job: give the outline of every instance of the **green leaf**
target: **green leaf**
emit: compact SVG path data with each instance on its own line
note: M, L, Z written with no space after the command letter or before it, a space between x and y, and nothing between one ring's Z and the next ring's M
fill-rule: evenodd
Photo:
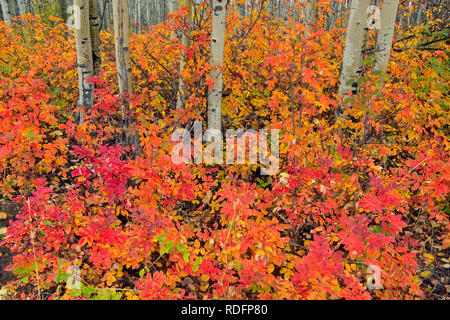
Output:
M90 297L90 293L88 289L89 288L83 285L81 285L81 292L84 297L88 298Z
M192 269L195 273L199 268L200 264L202 263L203 259L202 257L198 257L195 262L194 266L193 267Z
M122 296L122 293L116 293L112 296L112 300L120 300Z
M165 246L160 252L161 255L163 255L167 253L174 245L174 242L173 241L169 241Z
M68 279L71 274L67 273L61 273L56 276L55 281L58 283L63 282L67 282Z
M81 285L81 291L84 297L89 298L90 298L91 295L96 293L96 289L94 287L90 286L86 286L82 284Z
M21 267L17 269L12 272L17 275L22 275L27 274L32 272L32 269L30 268L25 268Z
M70 293L71 296L74 297L78 297L82 294L81 289L75 289L77 290L72 290Z

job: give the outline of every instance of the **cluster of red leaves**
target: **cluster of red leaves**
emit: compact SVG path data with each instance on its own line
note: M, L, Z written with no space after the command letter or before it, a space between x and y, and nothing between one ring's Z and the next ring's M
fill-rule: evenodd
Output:
M6 288L32 298L68 299L73 298L183 299L187 298L280 299L399 299L423 297L418 278L420 257L428 224L432 225L434 240L444 250L448 245L449 144L445 129L446 107L438 102L447 83L423 61L444 61L449 58L441 51L431 53L408 51L392 55L391 80L383 89L383 95L376 95L376 79L369 77L349 114L360 121L332 120L337 101L334 95L342 46L342 30L319 31L299 40L302 25L271 20L266 14L254 12L244 20L231 10L226 42L224 124L228 127L280 128L281 174L260 177L257 165L217 166L173 164L170 157L172 124L204 116L206 97L204 91L210 68L205 50L208 44L208 29L193 30L186 69L181 74L190 93L184 114L173 112L180 47L171 33L183 21L183 14L174 15L172 24L161 25L132 38L132 53L136 92L130 104L135 111L142 152L132 160L127 156L131 150L114 144L119 116L111 33L102 33L104 72L96 81L96 104L83 124L74 124L70 119L76 104L76 73L73 40L61 24L51 28L32 16L11 27L0 24L0 54L2 61L0 73L0 155L2 195L22 204L22 211L11 221L1 245L7 245L15 255L9 269L18 275ZM381 268L383 289L372 291L366 287L366 269L370 264ZM67 288L61 276L71 264L81 269L81 290ZM410 74L402 73L400 65L410 65ZM427 87L414 79L427 76ZM421 224L423 234L413 232Z

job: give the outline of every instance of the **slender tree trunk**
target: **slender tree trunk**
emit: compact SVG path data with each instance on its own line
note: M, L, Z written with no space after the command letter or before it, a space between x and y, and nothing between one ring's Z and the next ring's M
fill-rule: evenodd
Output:
M100 33L99 26L98 5L97 0L89 0L89 20L90 24L91 46L92 50L93 68L93 72L95 76L99 75L101 68L101 52Z
M114 24L113 19L114 21L113 14L113 9L112 0L110 0L107 2L108 14L107 18L108 24L108 26L110 26Z
M67 13L67 8L66 1L64 0L57 0L56 3L57 16L62 19L62 20L67 22L68 18Z
M304 24L308 26L308 27L311 32L316 25L317 25L318 17L318 9L317 4L318 0L308 0L308 4L305 8L305 15Z
M7 0L0 0L0 4L2 9L3 20L8 24L12 23L11 22L11 14L9 4Z
M331 12L329 17L327 20L326 28L328 32L329 31L332 30L334 27L336 19L339 13L339 9L341 4L339 2L333 1L331 5Z
M16 0L9 0L9 3L11 16L15 16L14 17L18 16L18 12L19 13Z
M92 108L93 104L93 87L92 83L88 83L88 79L93 76L93 67L91 43L89 25L89 0L74 0L74 6L79 7L80 21L80 28L75 28L75 36L77 56L79 87L79 100L78 105L87 108ZM78 115L78 121L83 122L83 115L80 111Z
M339 95L346 95L350 92L355 95L359 90L357 82L362 73L363 53L365 35L367 32L368 25L367 21L368 17L367 9L371 3L371 0L352 0L350 10L350 14L347 29L340 80L340 86L338 92Z
M395 24L399 2L399 0L384 0L383 5L381 11L381 28L382 29L378 30L376 47L376 62L374 68L375 71L380 71L383 75L386 73L390 56L392 44L393 37L395 28Z
M138 25L137 33L140 34L142 33L142 23L143 25L142 16L142 2L138 0L136 6L137 4L137 18L136 18Z
M169 13L175 13L179 6L179 1L177 0L169 0L168 7ZM177 34L175 32L172 36L172 37L176 37ZM187 0L190 2L191 2L191 0ZM190 8L191 6L189 5L188 7Z
M172 13L176 12L176 9L177 11L179 5L179 1L177 0L168 0L169 2L169 8L168 8L170 13Z
M130 53L129 34L130 25L129 21L128 0L113 0L113 10L116 60L118 79L119 92L121 97L121 106L123 118L122 136L119 142L125 145L134 145L139 148L139 134L129 134L129 130L130 126L134 121L130 115L128 98L133 94L132 82L131 63Z
M211 79L216 79L208 96L208 129L214 129L221 130L222 112L222 104L223 76L223 66L224 46L226 27L226 0L213 0L213 12L211 38L211 53L210 64L213 68L210 75Z
M27 11L27 0L17 0L18 12L19 15L24 15Z
M125 95L129 95L133 93L132 86L131 61L129 47L129 21L127 0L113 0L113 9L114 25L115 43L116 63L117 67L119 90L120 94Z
M182 75L183 69L184 71L186 61L185 60L185 54L190 45L191 26L192 22L192 15L193 5L192 0L186 0L186 4L189 9L189 11L186 17L186 27L183 31L182 36L182 43L185 49L184 53L182 52L180 60L180 70L179 85L177 93L177 98L176 109L184 109L187 96L187 91Z

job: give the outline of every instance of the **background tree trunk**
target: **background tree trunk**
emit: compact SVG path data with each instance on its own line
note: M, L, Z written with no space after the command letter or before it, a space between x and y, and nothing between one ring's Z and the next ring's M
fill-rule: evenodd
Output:
M79 7L80 21L80 28L75 28L75 36L77 56L79 87L79 105L88 108L92 108L93 104L93 87L92 83L88 83L87 79L93 76L93 67L91 43L89 25L89 0L74 0L74 6ZM83 122L83 113L78 113L78 121Z
M305 8L305 15L304 24L308 26L308 27L311 32L316 25L317 25L318 17L318 9L317 4L318 0L308 0L308 4Z
M6 0L0 0L1 9L2 9L3 20L8 24L12 23L11 22L11 13L8 1Z
M121 95L129 95L133 93L132 86L131 64L129 44L129 21L127 0L113 0L113 15L114 23L115 45L116 61L118 77L119 91Z
M93 70L93 75L98 76L101 69L101 49L99 27L98 5L97 0L89 0L89 21L90 25L91 45L92 50Z
M187 27L183 30L182 37L182 43L185 49L185 51L181 53L180 64L180 71L179 84L177 94L177 98L176 109L184 109L187 95L186 89L182 75L181 75L185 67L185 55L186 51L190 46L190 40L192 19L192 15L193 5L192 0L186 0L186 6L190 9L186 17L186 23Z
M352 0L350 10L350 14L347 29L343 59L341 70L340 83L338 94L341 95L345 95L349 92L356 94L359 90L357 82L362 73L363 53L364 41L368 26L367 22L368 16L367 9L371 4L371 0Z
M210 75L211 79L217 79L208 95L208 129L214 129L221 130L222 105L221 107L222 100L223 80L223 64L224 46L226 27L226 0L213 0L213 12L211 38L211 53L210 64L213 68Z
M376 55L376 62L374 68L375 71L380 71L383 75L386 73L390 56L392 44L393 37L395 29L395 23L399 4L399 0L384 0L383 5L381 11L381 27L379 31L378 29L375 57Z
M10 13L12 17L15 17L19 15L18 13L19 13L17 4L16 0L9 0Z
M169 2L169 7L168 9L170 13L172 13L176 12L176 9L177 11L179 5L179 1L177 0L168 0Z
M66 1L64 0L57 0L56 3L57 14L59 18L63 19L62 20L67 22L68 17L67 14L67 8Z
M17 0L18 14L20 15L24 15L27 11L27 0Z
M128 98L133 94L130 49L129 39L130 25L129 21L128 0L113 0L113 14L114 26L115 44L116 62L118 78L118 82L122 113L122 137L117 142L127 146L134 145L139 149L139 136L137 133L131 134L129 132L130 126L134 121L130 115Z

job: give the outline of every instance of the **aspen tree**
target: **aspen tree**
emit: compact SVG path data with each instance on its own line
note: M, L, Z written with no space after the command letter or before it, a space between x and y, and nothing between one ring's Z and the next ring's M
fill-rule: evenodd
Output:
M98 76L101 69L101 49L99 27L98 5L97 0L89 0L89 18L90 26L91 44L93 63L93 75Z
M178 10L179 0L169 0L169 12L172 13L176 12L177 8Z
M339 95L346 95L350 92L355 95L358 91L358 80L361 76L362 72L363 58L363 50L365 43L365 34L367 33L368 25L368 15L367 10L371 4L371 0L351 0L350 13L345 41L345 46L343 56L343 60L341 69L340 84L338 92ZM344 96L344 104L347 99Z
M133 134L129 135L130 124L134 121L129 113L129 104L127 99L133 94L132 82L131 63L129 38L130 26L129 21L128 0L113 0L113 14L114 26L115 44L116 64L117 68L119 92L121 97L122 122L122 136L119 142L128 145L134 144L135 146L139 147L139 134Z
M77 56L79 91L79 96L78 105L87 108L92 108L93 104L93 87L92 83L88 82L88 79L93 76L93 65L91 43L89 25L89 0L74 0L74 5L77 9L77 14L80 14L79 19L80 23L79 28L75 28L75 37ZM77 121L83 122L83 114L79 112Z
M304 20L304 24L307 25L311 32L315 25L316 26L318 19L318 9L317 4L318 0L309 0L307 5L304 10L305 14Z
M138 24L137 30L138 34L141 34L142 32L142 2L138 0L136 4L136 13L137 15L136 20Z
M212 10L213 12L212 20L211 43L211 52L210 63L213 69L211 70L210 77L212 79L216 79L211 90L209 91L208 98L208 129L212 129L221 130L222 107L221 105L222 101L223 79L223 66L224 46L226 27L226 10L227 0L213 0Z
M184 54L182 52L180 60L180 71L179 84L177 94L177 98L176 109L184 109L187 94L186 89L183 78L181 74L185 67L185 63L186 63ZM192 18L193 4L192 0L186 0L186 5L189 9L188 13L186 17L186 27L182 34L182 44L186 51L190 46L190 40L191 30Z
M119 90L120 94L124 96L131 95L133 92L132 85L131 62L129 44L129 17L127 0L113 0L113 16L114 24L115 46L116 61L118 77Z
M11 16L14 17L18 16L18 9L16 0L9 0L10 12Z
M387 70L389 60L391 52L392 42L394 34L396 17L397 15L399 0L384 0L381 11L381 26L380 30L378 30L375 55L376 59L374 70L380 72L383 78Z
M58 17L62 19L63 21L67 21L68 18L67 13L68 7L67 9L66 1L64 0L57 0L56 3L56 9Z
M7 24L10 24L11 22L11 13L8 1L6 0L0 0L0 4L2 9L2 13L3 19Z
M27 11L27 1L25 0L17 0L18 12L19 15L24 15Z

